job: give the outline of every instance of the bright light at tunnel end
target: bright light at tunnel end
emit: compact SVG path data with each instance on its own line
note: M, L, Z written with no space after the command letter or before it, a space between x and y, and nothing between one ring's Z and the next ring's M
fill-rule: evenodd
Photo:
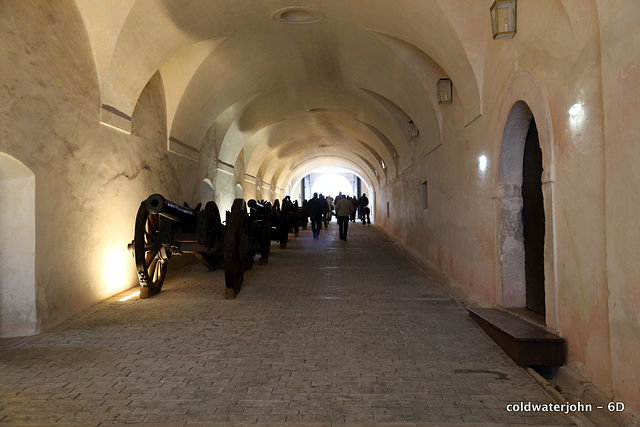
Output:
M345 195L353 195L354 191L352 184L343 176L336 173L328 173L330 174L325 174L319 177L313 185L311 189L311 194L315 193L322 194L325 196L330 195L335 197L340 192Z

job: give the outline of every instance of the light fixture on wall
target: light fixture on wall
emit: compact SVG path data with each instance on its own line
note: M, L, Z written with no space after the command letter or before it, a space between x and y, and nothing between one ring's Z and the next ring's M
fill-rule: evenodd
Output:
M573 105L572 105L569 110L569 113L571 117L574 117L580 114L581 113L583 108L581 103L577 103Z
M486 172L488 164L488 160L485 154L478 157L478 164L479 172L482 173Z
M496 0L493 4L490 9L493 34L493 39L512 38L516 32L517 4L516 0Z
M438 102L440 105L447 104L452 104L452 82L449 78L438 79L437 86L437 92Z

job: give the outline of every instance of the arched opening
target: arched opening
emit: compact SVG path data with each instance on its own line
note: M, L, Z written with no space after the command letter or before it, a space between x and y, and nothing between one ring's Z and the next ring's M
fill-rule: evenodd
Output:
M525 261L526 306L529 310L545 316L544 246L545 224L544 201L542 187L542 176L543 170L542 155L535 121L532 117L526 139L523 163L523 176L522 191L523 207L522 212Z
M35 176L26 166L11 156L0 152L0 224L0 337L30 336L37 332L35 277Z
M210 201L214 201L214 190L212 182L206 177L201 183L201 200L200 200L203 206Z
M353 184L342 175L335 173L330 174L321 174L313 183L311 189L311 194L315 193L322 194L326 196L330 195L334 197L340 193L350 196L354 195L356 191Z
M544 316L545 312L545 283L544 279L545 263L545 212L542 182L543 160L536 124L531 111L525 102L519 101L511 108L504 131L500 155L499 241L502 279L502 303L505 307L524 308Z

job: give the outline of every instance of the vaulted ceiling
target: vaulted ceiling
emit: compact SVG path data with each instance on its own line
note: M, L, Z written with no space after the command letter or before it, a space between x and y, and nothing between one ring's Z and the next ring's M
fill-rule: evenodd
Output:
M161 76L166 98L167 134L171 142L179 145L187 156L197 159L202 152L215 152L219 162L234 166L242 153L246 173L282 189L315 168L334 165L351 169L375 187L396 176L441 142L442 106L437 104L436 83L441 78L450 78L454 83L456 101L469 121L481 114L482 59L485 42L491 29L488 10L492 0L307 0L296 2L279 0L113 0L104 2L76 1L92 44L100 84L103 121L130 131L130 120L141 93L153 75ZM419 136L411 136L411 125L418 129Z

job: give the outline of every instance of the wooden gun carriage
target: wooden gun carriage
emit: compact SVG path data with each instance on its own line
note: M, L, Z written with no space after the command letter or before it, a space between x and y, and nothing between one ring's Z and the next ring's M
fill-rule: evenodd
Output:
M282 208L278 199L274 203L274 216L273 221L275 229L275 240L280 241L280 248L282 249L286 248L289 233L293 232L295 237L298 237L299 233L299 229L302 224L301 212L297 201L292 202L288 196L282 201ZM303 224L306 228L306 219Z
M142 202L136 217L134 239L129 245L135 259L139 282L142 287L140 297L147 298L160 292L166 276L168 260L174 255L193 254L211 271L223 266L225 270L226 299L234 299L242 285L245 271L252 267L257 244L255 239L249 236L249 220L246 204L242 199L235 199L230 212L226 211L226 225L222 224L218 208L215 202L208 202L202 211L199 204L194 210L186 205L180 206L158 194L154 194Z
M254 239L261 254L260 264L267 264L269 256L272 237L273 209L271 202L259 202L252 199L247 202L249 213L249 224L248 235Z

